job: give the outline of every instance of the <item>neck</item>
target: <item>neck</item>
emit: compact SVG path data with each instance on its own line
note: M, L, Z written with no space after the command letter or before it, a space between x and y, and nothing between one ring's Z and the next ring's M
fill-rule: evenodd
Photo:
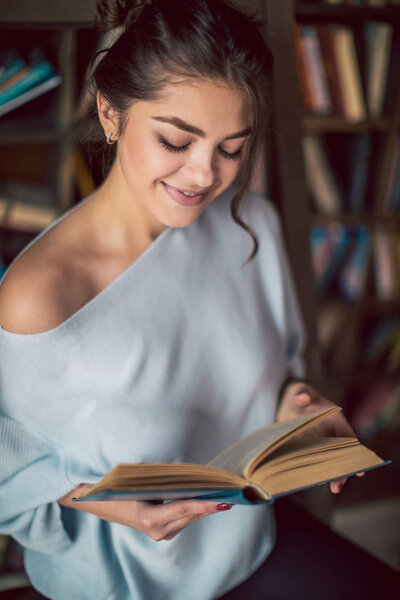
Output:
M102 212L107 224L107 230L111 233L112 229L118 238L120 243L128 245L133 240L151 244L167 227L156 219L145 207L135 195L129 187L126 181L117 158L114 163L110 172L103 184L98 190L96 194L99 202L102 206Z

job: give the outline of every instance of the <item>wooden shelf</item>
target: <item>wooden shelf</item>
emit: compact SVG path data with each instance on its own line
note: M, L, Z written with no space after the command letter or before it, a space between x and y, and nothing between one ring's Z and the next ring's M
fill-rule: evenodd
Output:
M328 22L347 23L354 24L354 22L373 20L395 23L400 23L400 7L395 6L391 6L379 8L370 7L342 6L334 6L319 4L314 5L308 5L298 6L295 10L295 17L298 22Z
M385 226L397 228L400 227L400 214L390 214L386 215L384 214L362 213L342 213L335 215L327 215L312 213L310 216L310 225L321 224L340 223L342 224L355 226L360 225L368 225L373 228L376 226L387 225Z
M79 0L79 2L70 0L34 0L14 0L0 3L0 19L1 27L20 27L24 28L35 27L47 27L56 28L92 26L95 12L95 0Z
M353 133L365 133L377 131L388 131L395 128L400 128L400 121L399 117L388 117L372 118L357 122L351 122L342 117L329 116L325 117L310 115L304 115L302 119L302 127L304 132L313 134L334 132Z
M399 312L400 308L400 298L397 299L383 300L373 297L367 297L355 302L350 302L344 298L338 297L333 298L320 298L318 302L318 309L322 310L325 308L335 307L336 306L343 310L348 311L368 313L373 313L380 312L384 313L393 312Z

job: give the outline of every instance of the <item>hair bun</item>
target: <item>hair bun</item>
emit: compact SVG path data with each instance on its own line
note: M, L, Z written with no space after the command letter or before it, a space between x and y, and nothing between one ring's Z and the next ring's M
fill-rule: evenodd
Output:
M96 24L99 29L103 31L107 31L117 27L123 26L126 29L138 19L146 6L152 4L152 0L96 0Z

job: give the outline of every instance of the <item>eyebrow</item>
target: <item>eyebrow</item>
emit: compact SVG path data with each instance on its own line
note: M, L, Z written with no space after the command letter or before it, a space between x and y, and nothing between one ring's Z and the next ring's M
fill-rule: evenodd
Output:
M203 138L206 137L206 133L202 130L192 125L185 122L179 118L173 116L169 117L157 116L153 116L152 119L162 122L174 125L176 127L182 130L193 134ZM227 140L239 138L244 137L248 135L253 131L249 126L248 128L228 136L223 139Z

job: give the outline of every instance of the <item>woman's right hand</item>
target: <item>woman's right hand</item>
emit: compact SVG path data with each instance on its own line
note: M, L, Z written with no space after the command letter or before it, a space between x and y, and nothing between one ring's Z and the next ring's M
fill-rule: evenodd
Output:
M157 541L173 539L177 534L194 521L218 512L230 509L232 505L210 501L194 500L182 500L170 502L163 504L156 504L148 502L127 500L74 502L71 500L89 488L85 485L81 485L58 501L61 506L84 511L93 514L106 521L122 524L142 532Z

